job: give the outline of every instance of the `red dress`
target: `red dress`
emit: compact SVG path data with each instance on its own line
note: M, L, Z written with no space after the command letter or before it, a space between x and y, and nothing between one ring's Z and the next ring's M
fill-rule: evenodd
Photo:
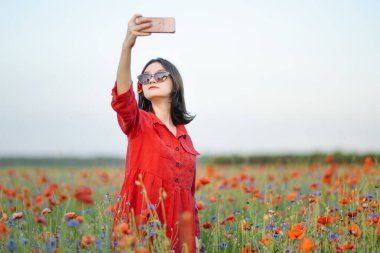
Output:
M129 90L121 94L117 94L117 80L112 90L112 99L111 106L117 113L117 119L121 129L128 139L128 145L125 164L125 175L120 194L121 199L117 203L112 228L112 232L122 217L127 224L129 220L129 214L132 208L134 213L137 224L143 224L141 212L148 208L141 192L142 188L135 184L140 172L147 194L152 204L157 205L161 187L168 194L164 201L165 212L161 211L161 206L156 209L161 222L164 223L164 216L166 220L166 234L168 238L175 242L175 252L181 252L180 244L181 240L180 235L192 236L190 248L195 250L195 237L200 235L198 212L195 196L196 162L196 156L201 154L194 149L191 138L187 133L185 126L181 124L176 126L176 137L154 113L144 111L138 107L134 92L132 83ZM185 211L191 211L191 226L177 226L180 216Z

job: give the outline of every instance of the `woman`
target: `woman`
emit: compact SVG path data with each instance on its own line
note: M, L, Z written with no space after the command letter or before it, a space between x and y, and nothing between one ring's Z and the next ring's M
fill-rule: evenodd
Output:
M121 218L127 223L132 209L137 224L143 224L142 213L146 212L147 208L154 208L157 212L161 222L166 224L166 234L173 243L175 252L181 252L181 239L179 235L192 235L188 248L193 252L199 248L198 238L200 234L198 211L195 198L196 156L200 154L194 148L190 137L187 133L185 125L192 121L194 117L187 114L185 103L182 79L176 67L168 61L161 58L153 59L146 64L138 78L138 104L135 98L131 76L131 51L135 43L137 36L149 36L151 33L141 31L151 26L151 22L139 14L135 14L128 23L128 31L122 47L122 52L117 72L117 79L112 90L112 107L117 113L117 119L121 129L128 139L128 145L126 157L126 168L124 181L120 193L121 199L117 202L112 231ZM139 179L139 173L146 188L147 194L152 205L147 205L141 193L141 187L134 182ZM191 213L191 219L190 226L177 226L185 210ZM166 197L163 201L165 209L158 208L159 200L163 189L166 193Z

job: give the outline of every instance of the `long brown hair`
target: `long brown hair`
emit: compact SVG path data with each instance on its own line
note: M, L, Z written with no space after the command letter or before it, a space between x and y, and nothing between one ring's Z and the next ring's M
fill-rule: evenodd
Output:
M172 63L165 59L159 57L151 60L143 67L142 74L151 63L158 62L164 67L166 71L170 72L172 80L173 86L171 94L170 92L171 102L171 110L170 114L174 125L183 124L185 125L191 122L195 117L187 113L184 96L184 90L182 78L177 68ZM154 113L151 101L150 101L143 95L142 91L138 96L138 107L145 111Z

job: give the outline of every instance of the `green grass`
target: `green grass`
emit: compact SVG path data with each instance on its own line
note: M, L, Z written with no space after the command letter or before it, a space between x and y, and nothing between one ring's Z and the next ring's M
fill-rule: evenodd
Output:
M203 252L240 252L249 245L251 252L308 252L298 248L305 238L310 238L316 246L309 252L338 252L343 243L351 243L354 248L352 252L380 252L380 238L377 223L369 224L370 219L378 219L380 198L379 194L380 168L376 165L340 164L331 176L331 185L325 184L324 175L331 165L286 164L288 165L218 166L199 166L196 197L199 206L203 206L199 213L201 228L200 242ZM39 168L20 167L0 169L0 219L6 230L0 230L0 252L68 252L110 252L111 236L110 232L113 218L110 208L115 205L124 175L123 168ZM149 239L137 234L131 223L131 235L121 235L122 240L115 247L116 252L138 252L137 248L148 247ZM153 230L157 239L151 247L152 251L163 252L168 243L163 229L155 226L150 230L146 227L147 237ZM93 204L85 204L74 197L75 189L81 185L90 187ZM290 239L288 233L296 223L306 222L303 238ZM64 215L69 212L74 212L85 220L79 224L67 222ZM357 224L360 229L360 237L356 238L349 229L350 223ZM318 218L322 215L329 215L334 221L328 224L318 224ZM44 192L50 184L57 184L57 188L52 193L51 202ZM81 247L80 243L84 235L93 236L88 245ZM46 218L46 226L35 221L35 214ZM12 213L23 212L23 218L12 221ZM210 183L203 185L201 179L206 177L210 178ZM41 215L42 210L49 207L52 213ZM341 203L342 198L352 196L347 204ZM353 219L348 216L349 211L358 213ZM316 202L308 203L312 194L316 198ZM67 200L59 201L60 196L66 196ZM234 216L229 221L225 221L229 214ZM266 235L270 238L267 243L263 243ZM206 223L211 224L210 228L202 227ZM247 188L258 192L246 192ZM294 200L290 202L291 192ZM38 195L42 201L39 205ZM315 189L311 187L314 182ZM120 247L120 243L126 246Z

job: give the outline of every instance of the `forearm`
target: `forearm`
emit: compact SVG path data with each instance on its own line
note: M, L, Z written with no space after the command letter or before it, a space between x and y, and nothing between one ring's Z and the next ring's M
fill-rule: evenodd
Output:
M117 73L117 94L121 94L129 90L130 86L132 82L131 75L131 58L132 48L127 46L123 45L118 68Z

